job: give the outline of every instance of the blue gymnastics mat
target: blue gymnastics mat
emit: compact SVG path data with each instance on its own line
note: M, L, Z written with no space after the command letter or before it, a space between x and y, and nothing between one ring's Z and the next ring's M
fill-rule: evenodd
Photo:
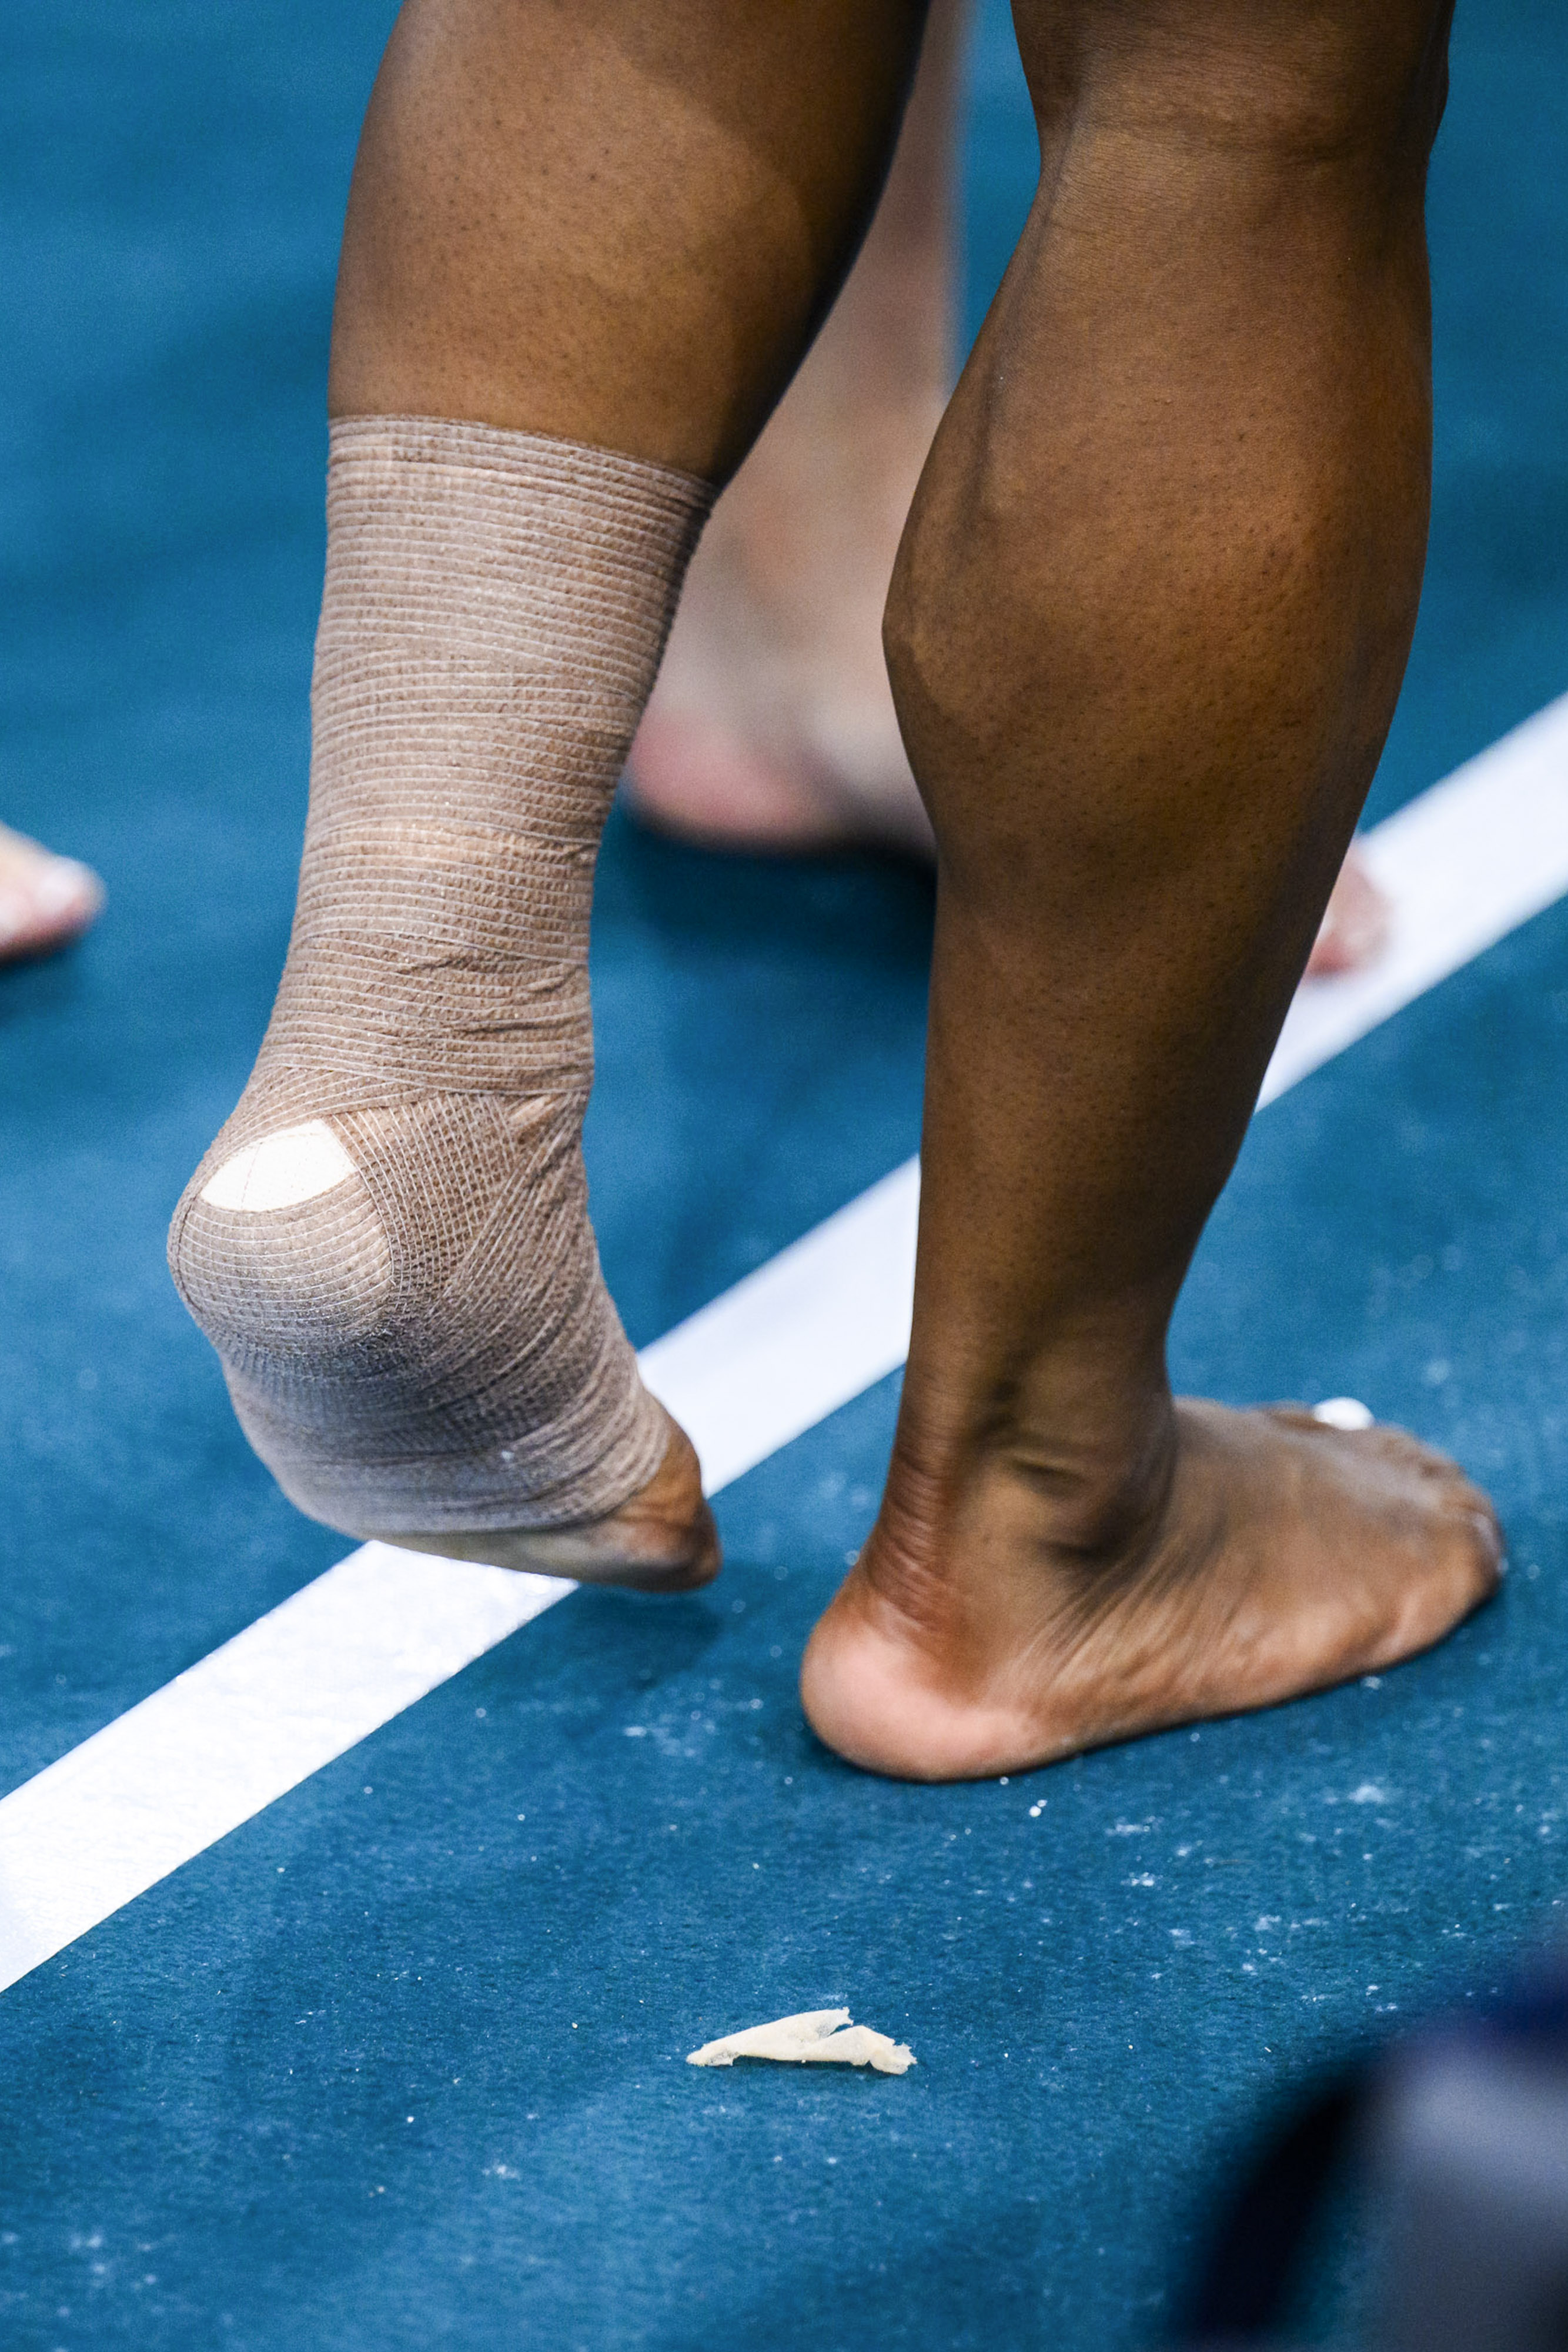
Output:
M897 1397L884 1382L722 1496L727 1575L678 1603L578 1593L0 1998L0 2339L17 2352L392 2352L538 2344L553 2351L1127 2352L1154 2341L1228 2153L1303 2073L1496 1974L1560 1918L1568 1826L1566 1425L1568 907L1519 931L1260 1116L1199 1255L1173 1344L1179 1381L1235 1400L1348 1391L1450 1448L1499 1495L1516 1565L1504 1599L1440 1651L1375 1684L1092 1757L1016 1783L926 1790L865 1780L815 1747L793 1695L800 1647L873 1515ZM70 957L0 975L0 1792L15 1787L320 1572L347 1548L286 1506L238 1437L214 1362L168 1287L162 1236L178 1189L244 1080L282 959L304 801L331 273L354 137L391 10L61 0L19 11L0 111L5 215L0 557L6 589L0 816L94 860L111 890L102 926ZM635 1339L652 1340L907 1156L917 1136L930 887L892 866L725 861L652 840L612 822L594 935L601 1071L588 1140L603 1256ZM1463 21L1432 193L1440 406L1432 569L1410 680L1373 803L1384 814L1568 686L1568 187L1563 171L1568 18L1542 0L1502 0ZM1004 14L988 4L976 34L966 155L972 322L1028 196L1031 136ZM840 2001L915 2048L909 2076L687 2070L684 2053L729 2026ZM1360 2254L1325 2245L1304 2326L1325 2341L1355 2328Z

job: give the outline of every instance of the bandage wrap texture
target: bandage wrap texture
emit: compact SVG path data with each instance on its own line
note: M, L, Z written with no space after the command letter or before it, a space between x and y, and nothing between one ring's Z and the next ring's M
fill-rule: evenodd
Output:
M558 1525L602 1516L643 1486L662 1459L666 1435L604 1286L588 1214L579 1135L593 1072L587 954L595 855L621 768L649 690L710 492L692 478L614 453L473 424L421 418L351 418L332 425L326 587L316 653L310 804L296 918L278 1000L247 1090L183 1194L171 1231L170 1261L182 1296L220 1354L241 1424L289 1496L311 1516L359 1536ZM355 1171L313 1198L258 1213L201 1198L214 1175L247 1145L318 1118L340 1139Z

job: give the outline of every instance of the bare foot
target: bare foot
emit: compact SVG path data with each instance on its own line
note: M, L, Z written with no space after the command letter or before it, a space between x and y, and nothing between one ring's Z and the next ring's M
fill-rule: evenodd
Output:
M862 845L929 858L934 840L903 746L881 645L882 614L904 520L951 388L954 230L952 173L963 7L936 0L899 144L877 213L850 278L807 359L745 464L719 500L692 563L657 686L627 763L627 803L648 824L704 845L764 852L810 852Z
M941 407L941 394L915 384L904 399L867 404L849 424L824 403L790 405L814 388L804 373L718 507L692 563L656 688L628 758L624 793L632 813L652 827L705 846L793 855L862 846L931 859L936 843L902 740L881 642L882 614L899 538ZM825 364L819 350L807 370Z
M800 1675L805 1712L821 1738L852 1763L898 1778L941 1781L1019 1771L1094 1747L1192 1720L1260 1708L1380 1668L1433 1645L1497 1589L1503 1543L1490 1503L1450 1462L1394 1428L1352 1433L1323 1426L1299 1407L1244 1412L1186 1401L1177 1405L1176 1462L1165 1498L1147 1534L1113 1556L1092 1560L1046 1538L1040 1503L1016 1474L1004 1474L966 1529L963 1579L923 1564L885 1531L899 1520L886 1507L865 1552L812 1634Z
M26 836L0 825L0 963L43 956L68 943L89 927L103 905L104 892L99 877L85 865L53 853Z
M716 1578L722 1561L716 1524L703 1494L697 1456L684 1430L666 1413L671 1440L663 1461L652 1479L623 1506L601 1519L554 1528L425 1535L390 1533L382 1539L400 1548L592 1583L622 1586L650 1593L673 1594L697 1590Z
M651 829L708 848L766 855L810 855L858 847L934 859L934 837L894 728L877 744L876 706L862 709L859 724L834 730L831 712L815 704L809 693L775 692L767 721L752 730L738 717L721 718L654 701L644 718L628 767L624 797L632 814ZM833 751L835 731L841 742L853 740L865 756L856 761Z

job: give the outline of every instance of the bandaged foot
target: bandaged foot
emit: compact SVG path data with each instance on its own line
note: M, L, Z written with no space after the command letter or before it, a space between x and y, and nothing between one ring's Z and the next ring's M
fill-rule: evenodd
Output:
M332 426L327 577L313 686L314 760L298 910L278 1000L249 1087L180 1201L170 1260L181 1294L219 1353L241 1425L293 1502L311 1516L354 1535L554 1572L671 1589L706 1580L717 1557L692 1448L647 1391L604 1285L588 1215L580 1131L593 1072L586 953L595 856L616 781L656 668L685 564L709 501L705 485L650 464L559 440L437 418L350 418Z

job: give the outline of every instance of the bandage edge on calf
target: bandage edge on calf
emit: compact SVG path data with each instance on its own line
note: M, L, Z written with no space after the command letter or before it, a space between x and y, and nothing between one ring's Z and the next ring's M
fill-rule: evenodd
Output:
M593 867L601 834L712 491L695 478L616 452L458 419L341 418L331 426L328 570L313 688L316 747L298 908L278 1003L246 1095L186 1188L170 1235L175 1283L218 1351L246 1433L301 1509L349 1533L389 1537L571 1526L604 1517L647 1483L665 1454L670 1423L647 1393L603 1284L587 1214L579 1137L593 1067L586 962ZM226 1205L225 1169L298 1129L319 1129L356 1177L262 1213Z

